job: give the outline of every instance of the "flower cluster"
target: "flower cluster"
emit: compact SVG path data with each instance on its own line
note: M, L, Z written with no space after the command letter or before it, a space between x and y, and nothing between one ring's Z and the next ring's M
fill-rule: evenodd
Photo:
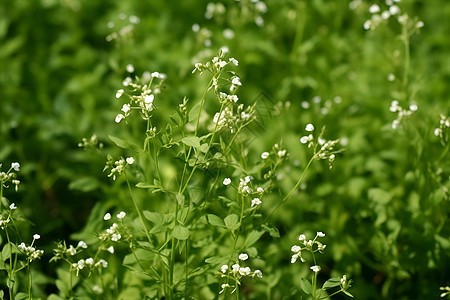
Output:
M363 26L365 30L373 30L377 27L383 22L387 20L392 17L397 17L397 21L401 24L408 25L417 29L422 28L424 25L423 21L415 20L411 23L407 14L401 14L401 9L397 4L402 0L385 0L386 6L384 10L377 4L372 4L368 9L371 14L371 18L365 21Z
M398 113L398 115L396 119L392 122L392 127L393 129L397 129L400 125L402 118L406 116L410 116L412 113L417 111L418 110L418 106L417 105L413 103L414 104L409 105L409 109L405 109L400 106L398 100L393 100L391 103L389 110L394 113Z
M253 106L244 109L244 105L242 104L237 107L235 114L232 106L227 106L221 111L215 114L213 118L213 122L218 131L223 128L229 128L231 133L235 133L238 128L243 127L247 125L254 120L254 110ZM230 96L235 96L234 94Z
M40 235L36 234L33 236L33 240L30 246L26 246L25 243L22 242L22 243L18 245L18 249L24 254L27 256L27 260L30 262L32 262L34 260L41 258L44 253L44 251L43 250L39 250L37 249L33 246L35 241L36 240L40 238Z
M110 34L106 37L106 41L110 42L115 40L118 45L125 40L132 38L135 25L140 24L140 18L134 15L127 16L125 13L119 14L119 18L118 22L111 21L106 24L109 29L120 28Z
M434 135L440 137L442 141L442 142L446 143L448 139L448 137L447 133L450 127L450 118L446 116L443 114L441 114L440 117L439 127L434 129Z
M15 190L18 191L18 187L20 183L21 182L17 179L17 175L18 174L14 173L20 171L20 164L17 162L12 162L11 166L7 172L0 172L0 183L3 187L7 188L9 187L6 183L10 182L15 185ZM0 170L2 166L2 164L1 163L0 166Z
M237 285L240 285L241 278L247 276L253 278L255 277L262 278L262 271L257 269L252 271L250 267L244 267L239 263L245 261L248 259L248 254L244 253L240 253L235 263L231 267L227 264L221 266L220 271L221 277L227 278L227 282L221 285L221 290L219 294L223 293L227 288L233 288L232 293L237 289ZM237 284L234 286L230 285L229 282L230 279L234 281Z
M160 92L163 81L167 77L164 73L155 72L151 73L145 72L140 80L137 76L134 82L129 76L124 80L123 85L132 89L129 95L129 99L128 103L123 104L121 111L115 118L115 122L119 123L130 115L132 110L139 110L143 119L147 120L151 117L151 113L155 108L154 102L156 94L157 96ZM119 89L115 95L117 99L121 98L125 93L125 89ZM157 84L153 86L155 78L159 80ZM134 72L134 67L132 69Z
M329 111L333 109L333 105L338 105L342 102L342 98L339 96L335 96L332 100L328 99L324 101L321 100L323 99L319 96L314 96L312 99L312 105L310 102L306 101L302 101L301 103L301 107L306 110L311 108L312 107L313 107L318 110L319 110L322 115L326 115L330 112Z
M78 276L80 271L86 267L90 270L94 269L92 268L98 268L96 269L103 268L107 268L108 266L108 262L103 259L96 261L91 257L87 258L78 260L78 262L72 264L72 268L77 271L76 272L77 277Z
M291 256L291 263L295 263L299 257L301 262L305 262L301 252L305 250L309 252L313 253L317 252L322 253L326 247L327 246L323 244L316 239L325 237L325 234L322 232L317 232L315 237L311 240L307 240L306 236L303 234L300 235L298 239L303 245L301 246L295 245L291 247L291 251L295 253ZM312 266L311 269L315 272L316 272L320 271L320 267L318 266Z
M75 248L73 245L69 245L69 247L67 247L65 242L61 242L58 244L56 249L53 249L54 255L51 259L50 262L55 261L57 261L61 259L66 260L66 258L69 258L78 254L84 249L88 248L87 244L83 241L79 241L79 242Z
M209 61L204 64L200 63L196 63L195 66L194 70L191 72L193 73L197 71L201 74L205 71L209 71L211 74L216 75L222 72L223 68L229 64L232 64L238 67L239 61L232 57L227 60L226 61L224 57L226 53L225 52L221 50L218 55L219 56L212 57L214 58L210 61ZM213 80L213 86L217 91L218 89L218 81L216 77L214 77Z
M9 215L5 218L1 213L0 216L0 229L4 230L9 222L10 222L10 215Z
M125 169L127 165L130 165L134 163L134 159L133 157L129 157L125 159L123 157L118 160L115 161L112 157L108 155L108 159L106 163L106 165L103 171L108 170L106 169L111 169L109 174L108 177L112 177L114 181L116 178L116 176L120 175Z
M450 287L448 286L444 287L440 287L440 290L443 291L440 295L441 298L443 298L449 295L450 295Z
M322 137L324 129L316 140L313 133L315 129L314 124L307 124L305 128L306 131L311 133L300 138L300 142L303 144L308 144L308 147L314 149L314 154L313 159L318 160L328 160L330 168L331 169L337 153L342 152L338 150L335 150L335 146L339 143L339 140L327 140Z
M92 135L90 139L84 138L82 138L82 142L78 143L78 147L83 148L84 148L84 150L92 149L96 150L104 148L103 147L103 143L98 142L98 138L96 134Z
M122 233L118 224L117 223L113 223L104 233L100 234L99 239L104 241L106 240L110 240L114 242L116 242L122 239ZM116 216L121 222L126 215L126 214L123 210ZM111 217L110 213L106 213L103 219L107 221L111 219ZM112 253L114 252L114 248L109 247L111 248L108 248L108 251Z

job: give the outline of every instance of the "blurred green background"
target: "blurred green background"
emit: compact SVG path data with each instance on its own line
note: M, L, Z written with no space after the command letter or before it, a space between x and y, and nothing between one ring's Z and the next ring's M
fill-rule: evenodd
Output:
M339 155L331 172L326 163L314 163L306 179L306 186L283 206L273 218L274 225L280 230L281 238L264 237L257 245L270 263L264 271L265 279L255 293L272 299L293 298L299 293L299 276L304 272L301 265L291 265L289 250L299 234L319 230L326 232L328 248L324 256L325 274L350 273L355 283L352 291L357 299L437 299L440 286L450 284L449 160L433 131L439 124L439 115L450 113L450 2L444 0L399 2L402 12L422 20L425 26L411 38L411 101L400 103L405 107L414 101L420 109L405 121L402 130L392 130L391 123L397 116L389 111L390 101L402 96L403 50L398 22L391 20L372 31L365 31L362 24L371 16L367 8L378 1L315 0L305 1L283 0L266 0L267 12L258 12L250 1L222 1L225 12L215 12L212 18L205 18L208 1L16 0L0 2L0 162L7 166L15 160L22 165L19 193L9 191L5 196L18 205L31 222L24 230L41 233L45 251L50 254L55 242L69 238L71 234L82 231L94 207L125 207L126 192L102 172L108 153L119 153L107 136L112 135L139 139L139 131L115 124L114 118L122 106L114 96L126 76L158 71L167 74L161 111L169 110L180 103L185 96L197 102L209 80L191 74L194 63L210 58L223 46L228 46L231 55L239 60L238 72L244 85L238 94L245 104L257 103L259 127L255 128L249 150L257 162L261 153L282 141L290 156L288 165L280 172L280 194L286 194L295 183L310 155L299 142L306 124L311 122L318 128L325 125L327 138L343 138L348 142L344 153ZM90 138L94 133L105 146L101 153L84 151L77 146L83 137ZM45 257L38 268L53 277L54 272ZM259 15L265 23L259 27L254 21ZM133 63L135 71L130 75L125 68ZM386 80L391 73L397 78L393 81ZM199 32L193 30L193 24L199 24Z

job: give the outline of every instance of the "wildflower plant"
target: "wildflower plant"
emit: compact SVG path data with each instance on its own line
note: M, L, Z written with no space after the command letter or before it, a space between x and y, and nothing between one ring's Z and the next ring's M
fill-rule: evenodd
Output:
M303 264L307 260L303 257L302 252L308 252L312 257L312 261L313 265L309 268L313 273L311 281L305 278L301 278L301 288L306 294L311 295L313 300L320 299L326 299L335 295L341 292L353 299L353 295L348 290L351 286L352 280L348 279L346 275L344 275L340 278L338 277L329 279L323 284L322 288L318 288L318 274L321 270L321 267L317 264L316 253L322 254L327 246L318 240L320 238L324 238L325 234L322 232L317 232L315 236L312 240L308 240L305 234L301 234L298 239L300 241L300 245L295 245L291 247L291 251L294 253L291 258L291 263L295 263L299 259ZM330 294L325 291L336 287L340 289Z

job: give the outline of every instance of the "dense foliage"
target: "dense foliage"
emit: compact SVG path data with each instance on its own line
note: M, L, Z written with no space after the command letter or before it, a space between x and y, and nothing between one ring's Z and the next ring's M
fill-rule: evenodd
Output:
M17 0L0 3L0 198L0 287L6 299L117 299L301 299L324 299L339 291L333 299L387 299L437 299L450 283L450 161L449 157L450 71L450 3L444 0L426 1L311 0L223 1L161 1Z

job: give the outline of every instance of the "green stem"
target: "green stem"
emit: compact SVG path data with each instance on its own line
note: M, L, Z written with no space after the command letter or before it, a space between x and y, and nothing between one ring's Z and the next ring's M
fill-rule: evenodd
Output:
M133 194L129 180L125 170L125 176L127 184L135 209L138 214L145 231L148 241L151 247L153 247L153 243L152 242L149 234L149 230L148 230L141 211L138 206Z
M8 274L9 286L8 285L10 299L14 299L13 294L14 283L15 281L14 276L14 272L12 256L12 246L8 232L8 230L9 229L5 228L5 233L7 238L9 249L9 258L10 266Z
M28 273L27 271L28 279L28 298L31 300L32 298L32 279L31 274L30 265L28 262Z
M295 185L287 195L279 202L278 203L274 209L266 216L265 220L269 219L269 218L283 203L289 199L292 194L299 186L303 180L303 179L306 174L306 173L314 159L315 159L316 155L314 155L309 161L303 172L301 176Z
M405 96L405 102L408 102L408 81L410 65L410 47L409 40L408 25L406 22L402 27L402 37L404 44L404 60L405 58L404 64L404 68L403 85Z

